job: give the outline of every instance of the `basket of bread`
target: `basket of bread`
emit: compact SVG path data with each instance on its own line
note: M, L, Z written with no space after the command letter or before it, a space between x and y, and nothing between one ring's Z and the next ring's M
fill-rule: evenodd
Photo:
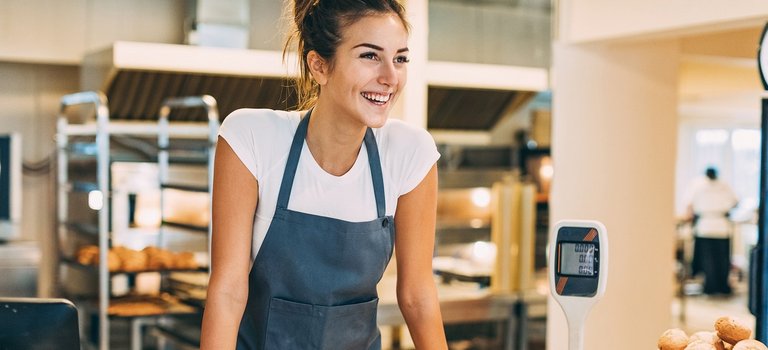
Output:
M767 346L761 342L750 338L752 331L749 326L740 320L727 316L716 319L713 332L703 331L694 333L689 336L682 329L669 329L662 333L657 344L659 350L764 350L768 350Z

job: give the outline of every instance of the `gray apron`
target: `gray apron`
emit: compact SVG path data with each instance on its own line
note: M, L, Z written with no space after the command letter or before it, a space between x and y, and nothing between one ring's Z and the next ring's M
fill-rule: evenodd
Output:
M311 110L300 122L293 139L279 192L275 214L250 272L248 301L239 329L237 343L237 350L293 350L329 349L340 350L380 350L381 340L376 321L378 299L376 285L381 278L392 254L395 233L393 218L385 214L384 188L377 145L371 129L367 129L364 140L368 156L377 209L377 219L367 222L351 222L289 210L288 205L295 174L308 126Z

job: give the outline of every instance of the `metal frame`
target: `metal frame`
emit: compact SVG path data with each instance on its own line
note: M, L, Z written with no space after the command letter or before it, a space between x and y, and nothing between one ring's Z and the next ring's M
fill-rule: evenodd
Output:
M106 96L100 92L87 91L63 96L61 100L60 111L57 122L57 129L58 199L58 212L57 210L59 237L65 236L67 228L63 225L66 221L68 212L67 203L69 186L67 169L67 147L70 135L95 135L97 148L97 185L102 197L102 204L98 214L98 243L99 247L98 286L99 349L105 350L109 348L109 321L107 313L109 298L109 273L107 263L107 251L109 247L109 206L107 202L109 190L109 113ZM71 132L65 111L70 106L94 104L96 112L96 124L91 133L83 133Z
M205 109L208 121L208 160L207 164L208 170L208 179L207 188L209 192L213 189L213 171L215 151L220 123L216 100L210 95L188 97L170 98L163 101L159 114L158 127L158 161L159 179L161 187L160 206L161 218L164 218L164 199L162 186L168 184L170 135L169 128L169 115L173 109L192 108L201 108ZM210 268L211 241L212 235L212 225L208 224L208 265ZM163 230L161 226L158 239L163 242ZM209 199L209 211L212 207Z

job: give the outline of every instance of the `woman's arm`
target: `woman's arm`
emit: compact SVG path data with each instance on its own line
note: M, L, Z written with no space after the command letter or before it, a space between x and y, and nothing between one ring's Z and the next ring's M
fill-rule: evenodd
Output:
M238 330L248 297L248 280L253 229L253 222L258 199L258 184L254 177L223 138L219 137L215 157L212 208L212 220L213 230L212 241L211 272L202 326L201 350L235 349Z
M435 230L437 190L437 170L434 165L427 175L415 189L399 198L395 218L396 231L397 291L398 303L417 349L421 350L432 349L447 349L447 347L432 269L432 264Z

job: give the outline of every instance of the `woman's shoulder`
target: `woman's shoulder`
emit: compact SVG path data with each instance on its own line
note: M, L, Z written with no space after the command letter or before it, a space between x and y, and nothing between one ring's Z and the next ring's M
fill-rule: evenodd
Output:
M378 129L376 135L381 145L388 147L411 149L415 146L425 146L425 145L434 147L434 140L426 129L411 125L399 119L389 119L382 127Z
M289 111L266 109L242 108L232 112L226 117L222 123L221 128L231 130L229 131L250 132L268 131L271 132L295 129L300 117L300 113L295 111Z

